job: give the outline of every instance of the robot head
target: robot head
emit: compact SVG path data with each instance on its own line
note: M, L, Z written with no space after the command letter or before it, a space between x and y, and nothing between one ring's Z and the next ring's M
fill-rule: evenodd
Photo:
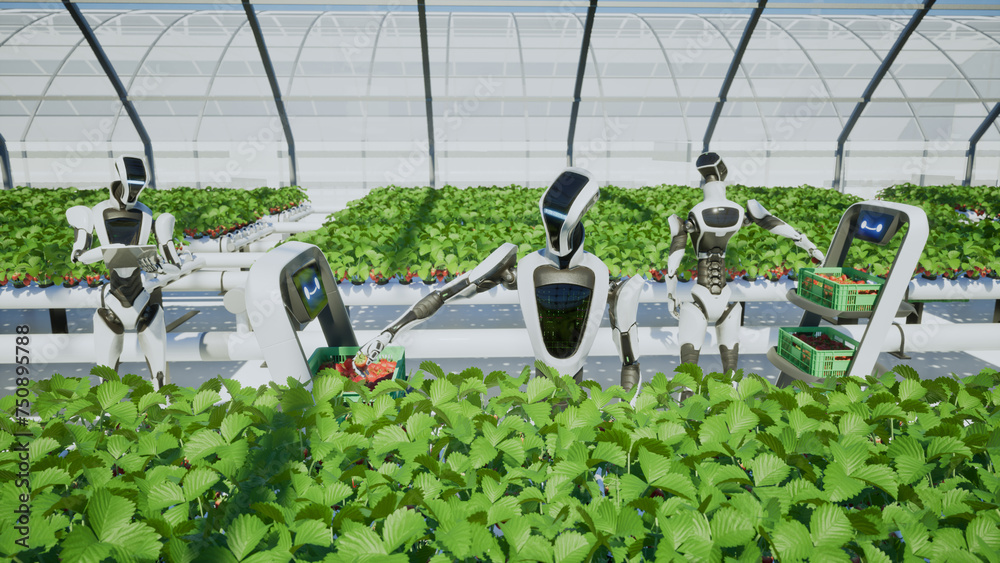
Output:
M707 152L700 155L696 162L696 166L706 182L719 181L724 181L728 171L726 166L718 154L711 152Z
M580 168L570 167L563 171L551 186L542 195L539 206L547 236L546 240L547 250L550 254L561 257L571 255L583 241L582 217L597 200L599 196L599 188L588 171Z
M139 195L146 185L148 180L144 158L132 156L122 156L116 160L115 167L120 180L114 180L109 188L111 198L123 209L131 209L138 201Z

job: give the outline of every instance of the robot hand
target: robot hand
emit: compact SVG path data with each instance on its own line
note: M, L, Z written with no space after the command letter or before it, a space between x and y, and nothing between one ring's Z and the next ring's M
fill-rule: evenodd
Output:
M667 300L670 315L675 319L679 319L679 310L680 304L676 296L677 294L677 286L678 280L676 275L669 275L666 277L667 291L668 291Z
M148 273L157 273L161 271L161 266L162 262L158 256L149 256L151 257L144 258L140 260L140 266L142 270Z
M361 346L353 361L355 372L360 375L364 375L362 370L370 363L376 360L387 345L392 341L393 335L387 331L383 331L375 338Z
M803 235L802 238L794 243L799 247L806 250L812 260L818 264L823 263L825 256L823 252L818 249L816 245L811 242L807 237Z

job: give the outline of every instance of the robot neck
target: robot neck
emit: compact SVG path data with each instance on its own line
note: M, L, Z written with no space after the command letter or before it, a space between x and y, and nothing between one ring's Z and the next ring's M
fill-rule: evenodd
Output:
M721 181L712 181L707 183L702 187L705 201L717 201L726 199L726 190L725 183Z

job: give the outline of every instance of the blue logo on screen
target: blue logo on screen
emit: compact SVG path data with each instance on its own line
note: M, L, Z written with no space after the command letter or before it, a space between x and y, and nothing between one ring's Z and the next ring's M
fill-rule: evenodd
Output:
M318 313L328 304L328 298L325 291L320 274L315 265L311 264L299 270L292 276L293 282L305 308L310 318L315 318Z
M870 211L863 211L860 215L858 226L855 235L859 239L880 244L884 241L889 233L889 229L894 217L888 214L878 213Z

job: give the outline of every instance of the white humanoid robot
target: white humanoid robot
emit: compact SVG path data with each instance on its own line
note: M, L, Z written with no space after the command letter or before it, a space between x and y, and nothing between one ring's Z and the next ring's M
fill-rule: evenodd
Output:
M757 200L748 200L745 209L726 198L725 178L728 170L719 155L709 152L699 156L696 165L706 182L703 187L704 199L691 210L685 222L675 214L668 217L671 233L667 272L668 303L671 315L679 319L680 362L697 364L709 321L714 322L722 360L723 371L728 372L736 369L739 351L739 334L742 312L741 304L730 301L731 290L726 283L725 254L728 242L742 227L753 223L777 235L792 239L797 246L807 251L811 258L821 262L825 256L806 236L772 215ZM697 280L691 291L692 300L678 305L676 272L684 255L688 234L697 255Z
M610 304L610 318L615 342L621 362L621 385L628 390L641 381L637 358L637 331L636 320L639 294L646 280L637 276L625 281L609 282L609 269L599 258L583 250L584 238L583 215L599 198L599 189L587 170L572 167L566 169L542 195L539 208L546 231L546 247L517 262L517 246L506 242L475 268L420 300L376 337L360 348L354 364L362 366L375 359L400 331L432 315L447 301L456 297L467 297L500 284L509 289L517 289L524 319L536 358L564 374L573 374L577 382L582 381L583 367L601 322L606 303Z
M117 159L115 164L119 179L112 182L109 188L110 198L91 208L76 206L66 210L67 220L76 232L71 261L91 264L103 259L110 273L110 283L102 287L101 306L94 315L94 336L98 363L118 369L122 352L125 330L135 329L149 368L154 388L158 389L169 382L166 358L166 331L160 289L155 289L151 294L145 289L140 269L149 272L177 272L181 261L174 246L173 235L175 220L171 214L163 213L154 222L151 210L137 200L147 181L145 161L140 157L124 156ZM97 233L100 245L91 249L93 231ZM146 245L152 231L155 235L157 246Z

